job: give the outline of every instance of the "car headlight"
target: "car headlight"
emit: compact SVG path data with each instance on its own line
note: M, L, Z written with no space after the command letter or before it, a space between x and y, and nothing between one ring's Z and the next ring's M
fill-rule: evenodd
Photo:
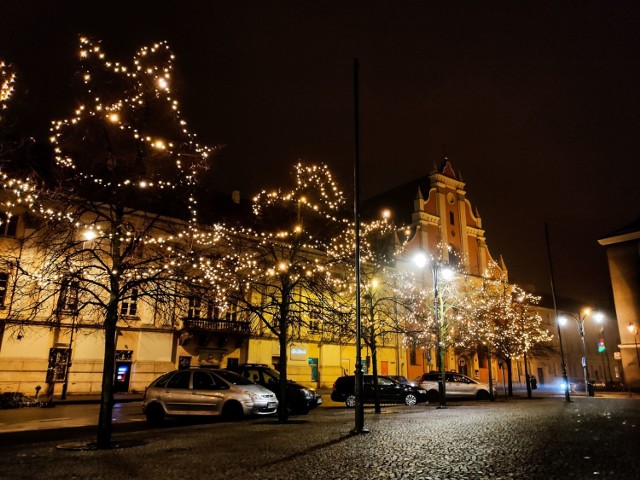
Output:
M306 398L313 398L315 393L313 390L306 388L301 388L302 392Z
M245 390L244 389L244 393L248 395L254 401L258 399L260 397L255 393L251 391Z

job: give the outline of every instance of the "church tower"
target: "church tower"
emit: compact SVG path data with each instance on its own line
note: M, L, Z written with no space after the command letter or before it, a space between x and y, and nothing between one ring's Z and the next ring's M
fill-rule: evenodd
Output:
M482 220L477 211L473 211L471 203L466 197L465 184L460 176L456 174L446 156L441 165L430 173L426 179L419 183L413 205L410 228L415 234L406 247L406 251L422 250L434 257L438 256L439 245L448 247L442 249L442 262L454 264L462 262L459 267L473 276L480 276L497 267L497 263L492 259L486 243L485 232L482 226ZM501 270L505 266L500 264Z

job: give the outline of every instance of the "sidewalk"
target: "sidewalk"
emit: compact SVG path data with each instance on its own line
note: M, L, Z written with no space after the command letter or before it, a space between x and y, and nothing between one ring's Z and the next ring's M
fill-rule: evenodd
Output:
M54 396L53 404L83 404L100 403L101 397L99 393L95 394L71 394L67 395L66 399L62 399L58 396ZM114 393L114 403L124 403L142 401L143 393Z

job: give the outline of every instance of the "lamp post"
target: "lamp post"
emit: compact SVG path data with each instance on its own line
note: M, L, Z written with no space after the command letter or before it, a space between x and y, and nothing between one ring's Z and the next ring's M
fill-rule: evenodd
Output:
M640 367L640 354L638 348L638 342L637 337L639 332L637 326L631 322L630 322L628 326L628 330L634 335L634 340L635 346L638 365L639 369Z
M592 395L589 389L586 344L585 339L585 335L584 322L587 317L591 315L592 312L590 308L584 308L577 316L572 314L567 314L577 322L578 327L578 331L581 338L582 347L583 351L582 364L584 377L585 387L585 394L589 396L593 396ZM561 321L566 322L566 316L561 317Z
M442 409L447 408L446 403L446 377L444 361L445 350L442 347L442 342L441 309L443 306L440 298L439 285L439 274L442 274L443 279L450 280L453 276L452 270L445 268L441 268L435 260L429 261L427 255L423 252L418 252L414 257L414 262L418 268L423 269L428 263L431 266L434 292L434 320L436 331L436 361L437 367L440 373L439 390L439 404L438 408Z

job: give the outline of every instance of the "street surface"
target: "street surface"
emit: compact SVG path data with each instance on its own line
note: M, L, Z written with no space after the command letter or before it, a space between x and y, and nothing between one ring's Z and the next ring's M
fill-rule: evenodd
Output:
M640 457L638 453L638 437L640 425L640 401L636 398L574 397L570 404L561 397L540 397L535 399L517 398L492 402L450 402L450 408L441 410L429 405L384 407L382 414L376 415L366 408L365 424L370 430L369 434L349 435L354 423L354 411L338 406L320 408L305 416L293 417L290 424L280 425L272 418L258 418L235 423L219 421L175 421L162 428L150 429L142 422L136 402L118 407L121 417L128 420L115 430L114 440L143 442L140 446L102 451L61 450L55 447L77 440L90 441L94 439L95 427L16 431L0 434L0 479L28 479L213 479L425 479L636 479L640 478ZM72 408L87 413L92 406L67 405L49 409L50 420L72 417ZM16 420L27 411L13 411Z

